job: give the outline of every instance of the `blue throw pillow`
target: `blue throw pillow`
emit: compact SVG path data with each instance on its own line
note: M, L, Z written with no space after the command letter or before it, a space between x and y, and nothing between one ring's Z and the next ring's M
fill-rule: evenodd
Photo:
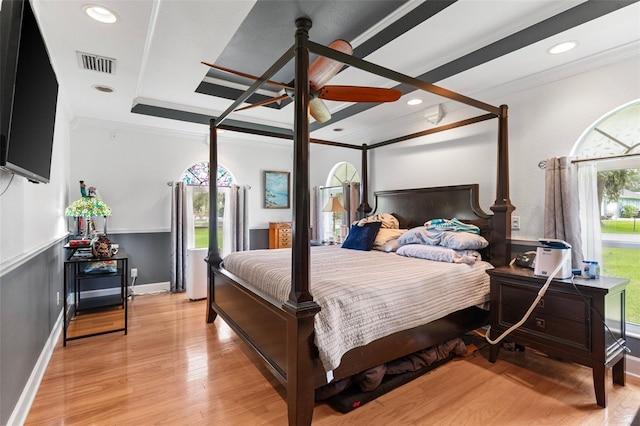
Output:
M371 250L377 234L382 224L381 222L370 222L363 225L362 227L355 224L351 226L349 233L342 246L344 248L367 251Z

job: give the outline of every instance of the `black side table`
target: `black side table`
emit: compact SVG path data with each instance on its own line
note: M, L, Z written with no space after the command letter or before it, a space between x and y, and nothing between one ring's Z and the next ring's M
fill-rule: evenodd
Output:
M110 258L102 259L95 258L90 255L90 251L75 250L64 263L64 285L63 346L67 345L66 341L109 333L123 331L127 335L127 311L128 257L121 247L117 254ZM90 291L91 284L99 281L109 283L109 281L118 282L117 286L107 288L116 288L117 292L112 291L108 294L91 297L86 296ZM95 320L96 315L107 314L112 315L115 309L121 310L121 319L110 324L100 325ZM102 271L98 268L90 273L94 266L104 265L104 262L113 262L108 270ZM83 326L79 325L84 321Z

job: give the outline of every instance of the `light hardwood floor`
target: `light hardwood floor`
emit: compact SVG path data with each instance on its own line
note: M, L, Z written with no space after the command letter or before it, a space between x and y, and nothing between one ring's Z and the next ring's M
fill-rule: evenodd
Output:
M256 361L256 357L219 317L212 325L205 322L206 301L189 302L184 294L135 296L129 305L129 334L117 333L70 341L65 349L60 341L54 352L26 422L33 425L287 425L283 387ZM314 425L513 425L536 424L559 425L630 425L640 408L640 380L629 376L625 387L611 384L610 371L607 380L609 408L603 409L596 406L590 369L548 358L533 351L517 352L502 351L497 364L487 362L488 348L479 344L480 349L450 362L348 414L340 414L324 404L317 404L314 413Z

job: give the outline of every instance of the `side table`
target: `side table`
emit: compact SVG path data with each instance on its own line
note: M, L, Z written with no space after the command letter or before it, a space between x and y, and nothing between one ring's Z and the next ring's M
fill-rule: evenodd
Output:
M64 263L64 286L63 293L64 297L63 316L63 346L67 346L67 341L109 333L123 331L127 335L127 311L128 257L121 247L117 254L109 258L99 259L92 257L88 251L74 251ZM106 288L95 290L95 283L107 284ZM105 266L105 261L107 268L99 268Z
M554 279L541 300L525 323L506 337L508 341L537 349L552 356L590 367L593 371L593 379L597 404L606 408L606 392L605 388L606 368L612 368L614 384L625 385L625 288L629 280L603 276L598 279L586 279L575 277L573 286L570 280ZM486 271L491 276L490 289L490 337L494 339L511 326L520 320L533 302L546 279L534 276L531 269L512 266L505 266ZM500 343L491 346L489 361L496 362L500 347Z

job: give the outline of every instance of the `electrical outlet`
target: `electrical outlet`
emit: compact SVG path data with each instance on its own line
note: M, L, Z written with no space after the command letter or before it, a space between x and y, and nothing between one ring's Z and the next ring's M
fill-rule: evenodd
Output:
M520 230L520 217L518 216L512 216L511 219L511 229L514 230Z
M56 294L56 305L58 306L60 303L60 294L58 291Z
M131 276L132 278L136 278L138 275L138 273L137 268L131 268Z

